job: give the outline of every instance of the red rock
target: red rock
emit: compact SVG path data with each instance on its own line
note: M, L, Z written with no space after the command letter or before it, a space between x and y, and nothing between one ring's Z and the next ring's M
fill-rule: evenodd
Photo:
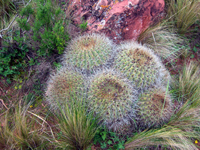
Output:
M164 10L164 4L165 6L164 0L125 0L121 1L115 0L71 0L69 7L68 5L68 10L73 10L73 23L77 25L82 23L82 18L88 22L88 32L97 32L104 33L108 36L112 38L115 42L119 42L125 40L131 39L136 40L140 33L149 27L153 23L157 21L161 16L161 15Z

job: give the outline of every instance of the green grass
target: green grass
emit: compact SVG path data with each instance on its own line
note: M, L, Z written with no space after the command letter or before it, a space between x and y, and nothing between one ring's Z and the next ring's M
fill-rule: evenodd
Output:
M19 102L6 110L1 118L0 139L0 148L3 149L41 149L46 147L48 142L44 137L43 139L44 132L47 131L45 126L42 122L43 120L36 114L32 112L28 111L28 109L30 105L25 105L20 102Z
M180 101L181 100L185 102L188 98L191 98L199 87L200 85L200 81L199 74L200 68L197 63L198 62L194 62L190 61L192 62L186 63L184 64L183 69L179 76L174 80L176 81L172 83L173 85L173 87L176 92L176 97L178 97Z
M59 137L58 135L57 138L57 143L56 143L59 148L66 149L85 149L91 144L92 140L96 133L98 128L99 128L96 121L98 121L94 118L92 113L87 114L87 110L85 104L84 99L80 98L81 99L76 99L70 100L70 101L64 108L60 106L59 111L61 111L56 114L56 119L59 124L58 125L58 131L60 131Z
M189 30L191 26L199 20L200 9L199 4L200 1L198 0L167 0L166 2L167 8L168 6L167 13L168 22L175 26L178 30L179 33L182 34L192 31L190 30Z

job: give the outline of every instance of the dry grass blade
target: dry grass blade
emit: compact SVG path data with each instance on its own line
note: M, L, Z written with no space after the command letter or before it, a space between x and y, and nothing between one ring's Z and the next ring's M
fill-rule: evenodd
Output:
M191 149L195 150L195 149L197 150L196 146L191 141L189 138L192 137L189 133L183 131L177 128L175 128L171 126L167 126L160 129L145 131L144 131L139 134L135 136L129 141L125 144L125 149L144 148L148 146L156 146L158 145L169 146L174 149L191 150Z
M143 44L152 49L161 57L165 59L169 59L171 60L177 58L177 57L180 53L180 46L179 46L183 41L184 40L173 31L170 31L169 27L168 27L162 23L157 24L157 25L150 27L147 29L139 36L138 41L139 42L143 43Z
M195 23L198 19L198 15L200 14L200 1L198 0L168 0L167 2L168 6L168 10L167 11L168 17L171 23L172 22L178 29L179 33L183 34L187 32L189 32L189 27Z
M30 105L26 106L22 106L24 105L20 103L10 108L5 112L4 118L2 117L1 116L1 121L3 122L2 126L0 129L0 136L1 134L0 143L0 149L26 149L30 148L31 149L39 148L43 148L47 142L42 136L43 135L46 128L47 127L43 126L41 120L33 116L28 114L27 111Z
M179 95L182 95L183 99L186 100L192 96L196 96L194 95L193 95L200 86L200 77L199 79L200 68L197 63L196 65L194 62L190 62L189 64L185 64L183 69L182 74L180 74L178 83ZM198 97L200 95L196 95Z

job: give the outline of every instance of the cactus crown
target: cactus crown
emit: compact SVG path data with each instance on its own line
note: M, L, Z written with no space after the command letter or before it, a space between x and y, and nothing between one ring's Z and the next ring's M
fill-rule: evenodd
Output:
M151 90L144 93L140 96L138 103L139 109L138 113L141 119L141 122L143 122L144 126L150 126L154 125L156 126L160 125L166 121L171 117L172 111L172 102L169 94L166 94L165 88L161 87L157 88L159 89L151 89Z
M64 68L60 69L57 73L52 75L48 82L47 87L46 93L46 97L52 107L55 107L57 104L56 100L59 100L60 103L63 104L69 100L71 96L76 96L74 97L80 96L83 91L84 87L84 81L82 76L76 72L63 67Z
M108 126L108 128L114 128L117 129L111 125L116 125L117 120L121 124L128 124L129 116L133 116L134 112L133 108L134 102L132 93L131 89L132 89L128 83L115 73L110 71L107 71L97 75L92 79L90 83L89 94L89 101L90 108L93 108L96 113L101 115L104 116L103 120L104 124Z
M154 86L157 83L161 82L164 78L163 76L168 76L168 73L161 63L158 57L156 55L155 56L151 50L145 47L133 42L134 43L128 43L122 44L120 48L118 48L122 50L121 51L117 57L117 58L114 63L115 68L121 72L123 74L125 74L128 79L133 82L133 84L142 89L147 89Z
M101 35L92 33L94 34L89 34L81 36L72 40L67 49L63 59L64 64L66 64L74 66L82 70L87 70L91 72L98 67L105 64L110 58L112 55L111 56L113 46L112 42L109 38L102 34Z

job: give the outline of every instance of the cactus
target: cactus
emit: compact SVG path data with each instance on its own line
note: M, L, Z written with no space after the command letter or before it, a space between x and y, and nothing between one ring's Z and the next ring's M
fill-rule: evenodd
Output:
M112 54L113 52L112 47L113 49L113 44L111 40L109 40L109 38L102 34L98 34L92 33L94 34L87 34L74 39L75 40L72 40L65 52L63 59L64 64L66 64L80 68L83 72L83 70L87 70L91 72L98 67L103 65L113 56Z
M138 102L138 109L139 107L138 114L140 119L139 121L144 127L157 126L161 125L165 122L169 120L172 114L172 101L169 94L166 93L166 89L164 87L160 87L152 89L151 89L140 95Z
M133 82L134 85L139 88L146 89L150 88L156 84L162 82L165 86L170 78L170 77L169 73L162 64L159 58L149 49L137 43L133 42L128 42L123 44L119 47L120 51L114 63L114 67L118 70L123 74L125 74L128 79Z
M57 73L51 75L51 76L47 84L47 87L45 95L46 95L46 98L50 105L52 109L57 108L58 106L58 101L60 104L60 106L65 105L69 99L73 100L73 98L77 98L83 94L84 92L84 86L85 88L84 81L82 75L66 67L62 67Z
M99 73L93 77L90 81L90 84L88 94L89 95L88 102L90 107L95 113L100 115L103 116L102 121L103 119L103 124L107 126L109 129L118 130L124 126L125 125L129 125L130 123L130 118L134 116L134 109L136 98L137 98L136 93L137 93L122 76L121 76L112 70L108 70ZM132 94L134 93L135 95Z

